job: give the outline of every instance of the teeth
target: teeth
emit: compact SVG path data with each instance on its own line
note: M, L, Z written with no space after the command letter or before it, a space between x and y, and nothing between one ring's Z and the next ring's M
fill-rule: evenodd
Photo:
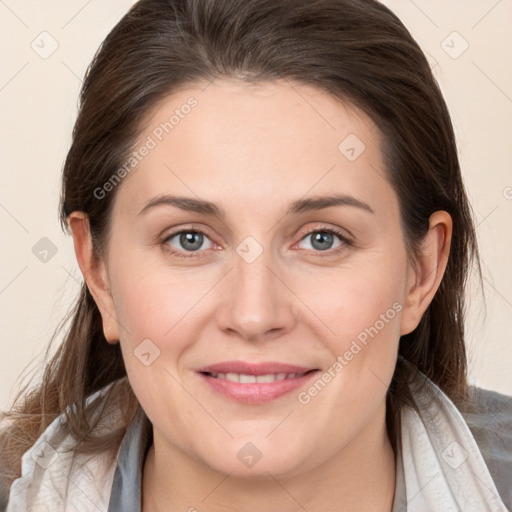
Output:
M271 374L267 375L264 375L256 376L256 382L261 383L270 383L275 381L275 376Z
M245 384L254 383L270 383L281 380L290 379L304 375L304 373L292 373L288 374L284 373L270 374L260 375L258 376L245 374L231 373L210 373L211 376L215 378L229 380L227 381L237 382Z

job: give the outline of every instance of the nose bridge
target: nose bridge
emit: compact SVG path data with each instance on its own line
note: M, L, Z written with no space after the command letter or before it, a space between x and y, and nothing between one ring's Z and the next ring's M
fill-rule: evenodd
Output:
M264 337L269 331L286 330L290 329L294 319L290 295L287 291L286 287L276 275L275 265L272 259L272 251L255 244L251 239L242 242L237 248L237 253L234 257L234 266L225 285L228 298L219 315L219 322L221 328L237 332L242 337L248 339L258 339Z
M235 292L237 290L238 298L247 303L255 303L262 302L267 305L274 299L275 285L274 281L275 277L270 269L272 264L270 250L267 250L252 261L245 260L243 257L236 258L235 268L234 269L233 278L236 282Z

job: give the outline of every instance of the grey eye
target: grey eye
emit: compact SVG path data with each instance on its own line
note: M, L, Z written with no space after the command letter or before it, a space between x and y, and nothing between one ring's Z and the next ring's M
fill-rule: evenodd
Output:
M168 242L170 245L179 250L192 251L197 251L202 248L203 244L207 238L204 234L196 231L183 231L168 238Z
M308 234L303 239L303 241L307 240L311 240L310 247L304 247L307 249L311 249L319 251L323 251L328 250L334 248L335 238L341 238L334 233L327 231L323 231L319 230ZM341 246L341 241L337 244Z

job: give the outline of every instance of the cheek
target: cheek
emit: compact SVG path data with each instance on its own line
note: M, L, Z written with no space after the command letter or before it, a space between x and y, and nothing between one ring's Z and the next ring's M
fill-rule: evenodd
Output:
M116 318L118 323L120 342L127 371L131 381L151 378L144 384L149 386L155 377L154 373L161 364L165 356L166 366L174 375L175 362L186 347L188 337L178 334L185 324L182 320L191 306L191 296L195 294L190 290L193 279L170 280L163 271L147 262L143 263L126 259L117 265L112 285Z
M179 299L183 293L179 286L169 286L164 281L154 279L152 273L139 273L134 272L115 289L118 293L115 304L117 319L128 331L128 336L124 336L134 343L141 338L148 338L161 339L168 330L172 328L173 322L180 313L181 308Z
M213 310L209 301L214 294L206 296L208 291L214 288L220 277L215 271L206 272L202 274L193 268L172 269L161 262L154 263L149 257L125 259L117 266L113 281L115 293L115 311L119 326L120 342L128 375L137 395L137 390L142 390L146 399L161 396L163 388L172 393L180 394L179 386L174 390L174 378L183 379L183 362L187 354L192 351Z
M185 419L192 414L189 404L178 382L181 378L178 366L181 357L193 343L194 337L190 332L189 311L197 300L194 279L170 279L170 273L149 264L142 266L125 261L116 271L116 290L115 310L120 329L120 342L127 374L132 387L140 403L152 421L157 420L161 415L166 416L164 404L168 402L174 403L180 412L180 418Z
M395 368L400 336L400 324L404 298L405 256L398 251L394 254L383 251L371 254L362 265L354 265L349 268L342 267L329 277L314 280L315 286L310 285L302 287L304 294L300 297L321 320L318 333L322 333L324 346L330 354L327 371L323 375L324 384L319 382L316 387L306 390L299 400L301 404L312 404L320 418L327 411L338 411L332 419L336 425L345 424L344 411L351 410L355 417L362 418L371 413L384 397Z
M311 316L322 329L329 343L331 351L337 354L348 349L351 341L357 339L364 345L369 339L395 339L399 336L401 311L404 298L404 272L400 262L396 260L388 262L383 258L376 257L372 265L367 259L365 266L341 267L334 272L327 273L324 271L305 279L303 275L296 275L292 282L299 287L301 299L311 312Z
M113 275L113 287L115 291L115 309L118 322L125 327L125 339L135 343L139 340L152 337L156 340L163 340L169 337L170 333L174 328L187 314L197 302L207 285L203 280L199 279L194 269L173 269L169 267L153 254L148 254L141 251L130 258L118 258ZM111 261L116 261L114 253Z

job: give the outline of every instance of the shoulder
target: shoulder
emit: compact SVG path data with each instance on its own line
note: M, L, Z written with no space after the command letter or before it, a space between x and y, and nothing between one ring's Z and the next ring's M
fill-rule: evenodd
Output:
M479 448L499 492L505 503L512 503L512 397L489 390L471 386L469 399L466 405L461 409L461 413L465 420Z
M11 485L8 503L7 512L19 510L40 510L36 507L51 503L55 512L63 512L68 509L77 510L81 509L86 510L92 500L101 507L106 508L108 501L115 463L115 459L110 452L100 452L92 454L80 454L75 452L75 439L69 434L63 417L58 417L44 432L22 458L22 475Z
M33 506L36 511L39 504L52 503L52 510L56 512L79 509L87 510L91 499L106 510L108 503L112 481L117 460L118 448L84 453L76 450L76 441L66 422L66 416L63 412L50 424L30 448L23 454L21 464L21 476L15 480L10 488L7 503L7 511L28 510ZM94 432L106 433L122 426L123 416L119 408L108 406ZM96 397L102 396L99 392Z
M406 454L413 480L422 475L426 483L436 470L441 476L440 485L428 486L430 499L438 500L439 494L443 494L446 503L458 505L457 510L504 510L503 505L511 509L512 505L512 397L471 386L465 400L456 404L434 383L420 372L415 372L409 383L415 407L402 409L403 418ZM461 463L454 465L455 447Z

